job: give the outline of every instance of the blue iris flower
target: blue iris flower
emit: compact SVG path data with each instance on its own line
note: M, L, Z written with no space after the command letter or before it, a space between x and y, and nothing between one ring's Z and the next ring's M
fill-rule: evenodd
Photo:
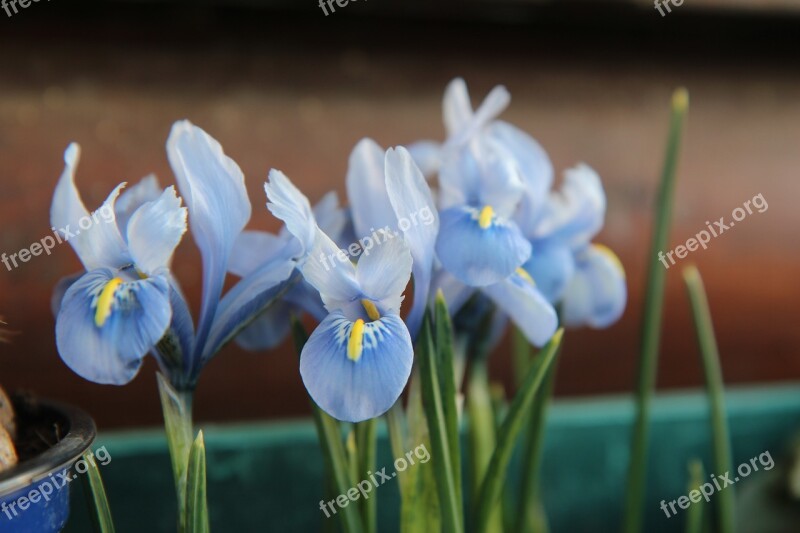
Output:
M443 145L427 142L413 144L412 153L427 174L438 173L440 188L439 201L441 225L435 251L443 269L436 274L435 285L441 289L454 312L478 290L512 318L531 343L542 346L557 329L558 320L555 310L540 291L532 278L522 267L531 257L532 247L520 224L541 210L552 182L552 167L543 149L529 136L513 126L494 118L509 104L510 96L503 86L493 89L479 108L473 112L464 80L456 79L447 88L444 99L444 119L448 137Z
M121 384L130 381L137 373L143 358L164 335L171 321L169 261L175 248L186 230L186 211L172 186L160 192L151 177L119 197L123 184L116 187L97 211L90 215L75 186L74 176L80 153L78 145L72 143L65 152L65 169L56 188L51 209L51 221L63 239L67 239L83 263L86 273L65 279L57 291L58 312L56 326L57 345L62 358L70 368L84 378L101 383ZM163 368L169 368L170 361L158 360ZM117 214L112 218L98 215Z
M117 213L116 224L97 224L69 240L84 265L87 273L61 281L53 298L58 310L56 331L60 357L81 376L94 382L121 385L133 380L147 352L153 354L175 389L192 390L204 365L224 346L276 300L297 266L291 247L287 247L236 283L223 297L222 291L234 244L250 218L251 207L245 188L243 174L234 161L226 156L218 142L187 120L174 124L167 145L168 157L186 208L182 207L173 187L160 192L154 178L149 178L117 198L123 185L117 187L102 206ZM201 254L203 266L203 296L196 328L178 284L169 272L169 260L186 228L187 211L192 234ZM75 227L79 220L88 215L73 182L78 156L77 146L72 144L65 154L66 168L54 195L50 218L56 228Z
M590 242L603 226L606 207L606 198L599 176L587 165L581 164L566 171L561 190L550 195L537 218L523 228L531 242L533 253L523 268L535 279L540 289L550 302L560 304L562 319L565 325L575 327L587 325L596 328L604 328L617 321L625 310L627 291L623 266L617 257L608 247Z
M429 265L433 263L432 248L436 224L402 228L404 232L362 250L355 264L317 224L307 200L281 172L273 171L266 186L270 212L284 222L301 247L303 253L297 257L298 267L306 281L318 291L328 313L309 338L301 354L300 370L303 381L311 397L322 409L339 420L356 422L380 416L397 401L409 378L413 362L412 334L400 316L401 301L413 270L430 279ZM378 203L389 197L384 207L395 215L380 220L390 225L426 207L431 210L430 189L405 148L391 149L384 153L372 141L363 141L352 154L348 182L356 234L377 222L376 213L368 214L360 202L374 197ZM370 196L363 196L354 190L357 186L374 187ZM426 293L420 301L423 309L427 301ZM380 183L372 178L381 175ZM375 166L368 170L370 160Z

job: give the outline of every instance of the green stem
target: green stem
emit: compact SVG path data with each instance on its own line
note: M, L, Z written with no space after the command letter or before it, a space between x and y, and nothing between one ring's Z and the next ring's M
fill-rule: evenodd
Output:
M692 504L687 511L686 522L686 533L702 533L703 527L703 516L704 504L702 500ZM696 458L690 461L688 469L690 479L687 493L696 490L703 483L704 477L704 472L702 462Z
M732 470L731 446L727 422L724 395L724 385L717 343L715 338L710 310L702 279L696 267L692 266L685 268L683 273L692 308L705 377L707 393L711 409L712 435L714 454L714 464L717 475ZM735 511L734 491L730 489L719 492L717 510L719 529L720 533L733 533L734 527Z
M487 533L493 511L497 506L517 436L524 422L526 416L529 416L531 406L545 376L557 354L563 337L563 329L559 329L544 349L540 357L535 360L512 403L497 436L497 443L484 477L476 504L477 508L476 517L476 533Z
M179 531L185 531L186 526L185 519L187 479L187 473L190 453L193 442L193 428L192 411L193 395L192 391L178 391L174 389L164 376L160 372L157 376L167 439L176 489L179 527Z
M368 479L368 472L374 472L376 468L377 438L376 432L377 424L377 419L370 419L355 425L358 455L359 473L359 479ZM377 529L377 497L371 497L362 501L362 517L364 524L364 529L366 533L376 533Z
M627 533L638 533L642 528L643 505L646 492L646 475L650 408L656 380L658 353L661 329L666 269L658 257L667 246L675 186L675 180L679 149L684 120L688 107L688 94L685 89L677 89L673 95L671 120L665 160L660 185L654 230L651 244L646 292L636 396L636 417L632 436L631 457L628 474L623 531Z

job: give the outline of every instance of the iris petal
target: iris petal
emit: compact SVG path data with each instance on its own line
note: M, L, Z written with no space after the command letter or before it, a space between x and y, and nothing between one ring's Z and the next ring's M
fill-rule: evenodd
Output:
M130 253L137 269L144 274L151 275L159 269L168 267L173 253L187 228L186 220L187 212L186 208L181 207L181 200L177 196L174 187L166 188L158 199L144 204L132 215L127 226L127 237Z
M278 257L274 260L265 264L249 275L243 278L226 293L219 304L216 316L207 341L203 346L201 361L204 363L212 357L230 340L239 333L239 328L249 323L262 313L280 294L283 289L283 283L287 281L295 270L296 263L291 257Z
M502 282L485 287L484 291L499 308L503 310L520 329L531 343L537 346L543 346L554 334L558 325L558 317L553 307L536 288L534 284L524 276L515 273Z
M574 326L588 325L595 328L605 328L618 320L624 311L627 298L627 291L624 272L618 258L605 246L591 245L576 256L576 272L566 289L563 297L562 312L565 325Z
M264 188L268 198L267 207L273 215L284 222L288 230L301 244L301 253L307 253L313 247L316 237L316 224L313 211L307 198L294 185L284 173L273 169L269 174L269 179Z
M554 303L560 299L575 270L574 254L570 248L560 243L549 241L540 244L534 242L530 259L522 266L535 281L538 289L545 296L549 302Z
M440 225L439 218L430 189L424 177L408 151L402 147L386 151L386 187L391 204L397 218L399 226L410 249L413 260L412 271L414 278L414 303L406 320L412 335L416 335L420 327L428 299L435 245Z
M119 286L114 295L110 314L102 326L97 328L95 320L97 300L107 283L116 276L110 269L98 269L85 274L66 291L56 322L56 339L60 356L71 369L86 379L99 383L121 385L130 382L138 371L143 358L162 337L170 323L169 285L165 278L157 277L124 283Z
M130 218L137 209L146 203L152 201L157 200L162 193L162 190L155 175L151 174L144 178L138 183L128 188L120 194L115 205L115 215L118 228L121 235L127 235L127 225Z
M496 219L485 229L480 227L478 219L479 211L473 208L466 207L446 209L441 214L441 227L436 245L436 252L443 266L460 281L474 287L486 286L503 280L509 276L529 258L531 253L531 245L523 236L515 224Z
M385 152L373 139L365 138L357 144L350 155L346 183L347 192L352 214L354 228L358 239L367 236L379 228L393 227L397 224L387 190L384 168L385 158Z
M259 267L283 253L289 243L287 238L260 231L243 231L235 241L228 267L230 272L238 276L243 277L257 270Z
M105 267L121 267L130 262L127 247L114 221L114 204L124 184L118 185L110 194L99 210L91 217L82 200L74 182L74 176L80 154L80 147L73 142L64 153L65 168L55 189L51 209L51 224L73 248L87 270ZM88 221L89 227L81 227L82 221Z
M379 416L387 411L398 399L409 378L413 361L413 349L410 335L403 321L397 315L386 315L379 320L365 324L360 355L356 362L348 358L347 347L353 323L336 310L328 316L311 335L301 354L300 370L303 381L311 397L325 412L342 421L358 422Z
M278 300L264 311L236 337L236 343L246 350L253 351L262 351L277 347L288 335L291 327L291 307L287 302Z
M225 155L219 143L204 131L187 121L179 121L174 124L167 143L168 156L180 190L188 208L192 232L203 259L203 297L197 335L199 346L204 344L213 319L222 289L230 253L235 239L245 226L251 215L251 207L244 184L244 176L236 163Z
M396 237L384 242L362 255L357 265L356 278L364 294L371 299L379 302L383 312L399 314L403 292L410 279L412 267L412 257L408 246L401 238Z
M602 228L606 209L606 199L600 178L595 171L586 165L582 164L565 172L565 180L560 191L552 194L547 203L535 233L537 238L544 238L564 241L574 247L585 246Z

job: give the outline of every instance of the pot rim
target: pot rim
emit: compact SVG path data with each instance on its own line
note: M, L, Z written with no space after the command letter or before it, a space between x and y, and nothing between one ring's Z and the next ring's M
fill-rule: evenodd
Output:
M76 461L89 449L96 437L96 426L93 419L84 411L71 405L44 399L37 399L37 404L40 409L51 411L64 417L68 424L69 428L66 434L60 441L39 455L33 458L18 464L0 475L0 499L33 485L45 478L55 471L59 471L70 466Z

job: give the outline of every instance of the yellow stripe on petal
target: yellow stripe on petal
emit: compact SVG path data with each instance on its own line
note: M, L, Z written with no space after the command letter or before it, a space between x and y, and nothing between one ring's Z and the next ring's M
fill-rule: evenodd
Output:
M112 307L116 290L124 281L118 277L110 280L104 287L98 298L95 315L95 323L97 327L102 327L110 316L112 312Z
M528 272L523 268L522 267L518 267L515 272L518 275L527 282L531 284L532 286L536 286L535 282Z
M363 306L366 311L369 318L373 321L377 320L381 318L381 316L375 304L370 300L366 299L362 299L361 302Z
M617 267L624 279L625 275L624 267L617 255L609 248L602 244L592 244L593 248L609 259L615 267Z
M347 355L350 360L356 362L360 359L363 349L364 322L362 319L358 319L353 325L352 329L351 329L347 347Z
M480 212L478 219L479 226L483 229L487 229L491 224L494 217L494 209L489 205L485 205Z

